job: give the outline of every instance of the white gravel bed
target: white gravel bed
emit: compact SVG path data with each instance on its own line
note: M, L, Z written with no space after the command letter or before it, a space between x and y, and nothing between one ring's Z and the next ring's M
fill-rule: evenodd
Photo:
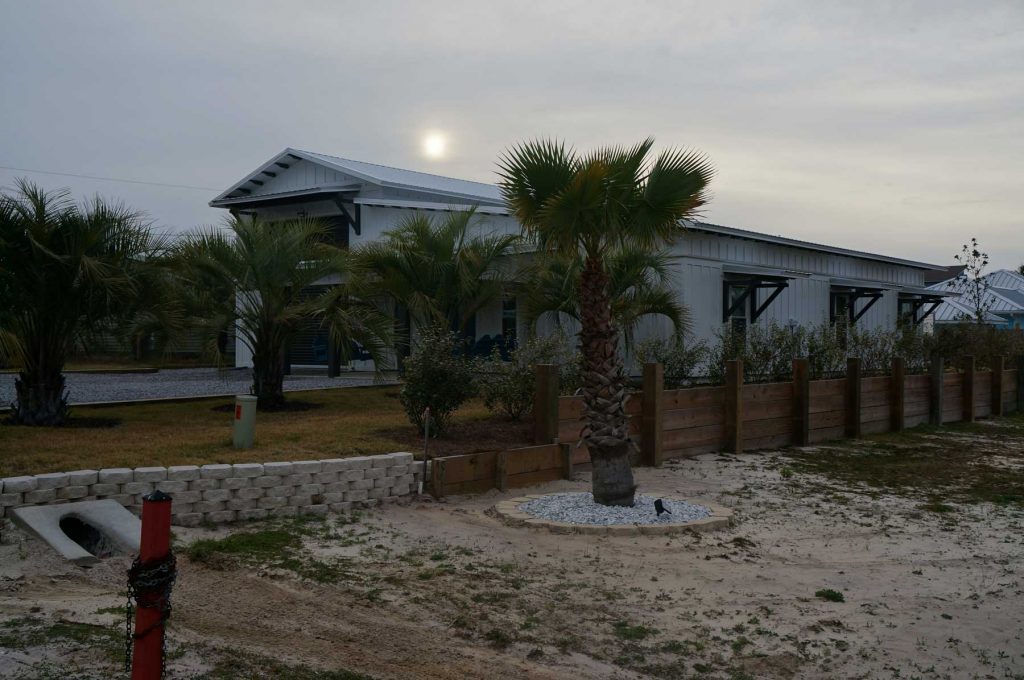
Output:
M97 374L83 373L65 373L69 403L111 402L161 398L177 398L232 394L249 394L252 383L251 371L247 369L190 368L186 369L164 369L154 373ZM345 387L374 384L372 376L363 375L347 377L343 374L337 378L329 378L324 375L294 375L285 377L284 391L293 391L332 387ZM15 400L15 373L0 374L0 405L6 406Z
M605 506L595 503L591 493L564 493L547 495L541 498L531 500L518 506L519 510L543 519L582 525L615 525L673 523L692 521L708 518L713 512L707 507L678 500L662 499L665 507L672 514L664 513L658 518L655 508L656 496L636 495L634 507Z

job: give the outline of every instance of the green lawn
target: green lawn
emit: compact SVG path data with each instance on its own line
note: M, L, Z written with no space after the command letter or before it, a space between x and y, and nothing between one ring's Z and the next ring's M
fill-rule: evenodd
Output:
M37 428L0 424L0 477L58 471L118 467L297 460L378 454L395 451L422 451L422 441L407 420L398 398L398 386L384 386L288 393L289 402L301 401L317 406L311 410L258 413L255 449L238 451L231 447L232 413L224 408L231 402L224 399L108 407L72 407L73 419L114 419L119 423L112 427ZM512 423L489 413L479 401L467 404L456 416L451 432L442 440L431 441L431 455L492 450L527 443L528 423Z

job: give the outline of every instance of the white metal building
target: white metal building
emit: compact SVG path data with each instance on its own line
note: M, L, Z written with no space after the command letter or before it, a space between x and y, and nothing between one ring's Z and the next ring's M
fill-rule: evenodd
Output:
M771 319L783 324L813 325L844 317L850 322L867 327L894 327L899 316L920 324L942 300L943 292L925 288L925 273L944 268L925 263L704 223L689 223L671 250L678 256L674 281L682 301L690 308L695 336L709 340L724 323L749 324ZM477 207L477 223L482 231L519 232L519 225L505 208L497 186L361 162L288 148L266 162L211 201L210 205L271 220L305 215L321 217L333 227L338 244L350 248L379 238L412 211L438 212ZM514 296L477 315L477 337L525 332ZM638 338L670 333L667 320L651 319L638 334ZM313 349L297 348L296 363L326 363L312 338ZM251 359L240 342L236 347L236 365L248 365Z

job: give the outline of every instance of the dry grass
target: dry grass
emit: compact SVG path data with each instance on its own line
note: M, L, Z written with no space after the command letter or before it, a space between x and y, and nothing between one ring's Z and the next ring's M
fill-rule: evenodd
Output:
M260 413L257 418L256 443L254 450L233 450L231 443L232 412L223 410L228 400L218 399L189 402L105 407L73 407L73 417L84 419L117 419L117 426L98 428L40 428L0 425L0 477L77 469L312 459L376 454L404 450L420 452L423 444L403 412L395 386L288 393L289 400L312 403L319 407L299 412ZM467 453L526 444L528 425L509 422L490 414L480 402L470 402L456 415L451 432L444 440L431 441L431 454Z

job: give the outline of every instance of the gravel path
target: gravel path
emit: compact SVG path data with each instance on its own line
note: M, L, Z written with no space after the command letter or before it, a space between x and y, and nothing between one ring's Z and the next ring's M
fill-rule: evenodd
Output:
M173 398L231 394L248 394L252 383L250 369L189 368L185 369L168 369L146 374L106 374L66 373L66 383L70 404L165 398ZM331 387L347 387L373 384L372 374L356 374L335 378L313 375L295 375L285 377L284 391L292 391ZM0 405L8 406L15 398L15 374L0 374Z
M540 518L576 524L592 525L646 524L693 521L710 517L713 513L707 507L676 500L663 499L664 506L671 512L658 517L654 506L657 496L636 495L634 507L606 506L594 503L592 493L565 493L549 495L520 504L519 510Z

